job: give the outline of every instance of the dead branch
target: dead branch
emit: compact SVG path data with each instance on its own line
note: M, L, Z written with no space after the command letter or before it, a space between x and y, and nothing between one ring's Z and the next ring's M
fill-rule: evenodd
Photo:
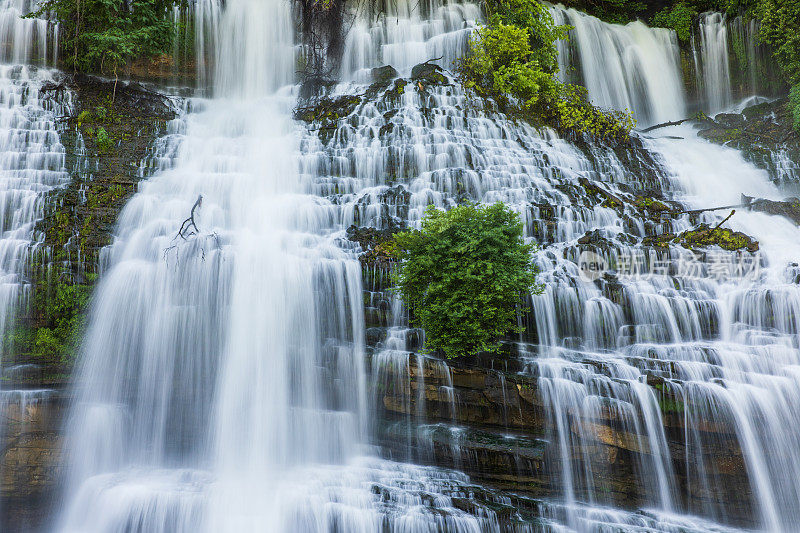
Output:
M199 232L195 219L195 212L202 204L202 195L199 195L198 198L192 208L190 213L190 217L184 220L174 240L180 237L185 241L188 237L197 235Z
M202 195L199 195L191 210L189 217L183 221L179 230L173 239L170 246L164 249L164 260L167 261L167 255L170 251L175 250L177 259L179 254L178 249L180 243L178 240L179 236L183 241L187 241L192 237L196 238L200 235L200 231L196 223L195 216L197 211L202 205ZM214 231L204 236L213 238L216 248L221 248L220 242L218 234ZM196 244L199 249L202 261L205 261L206 252L205 247L201 244ZM193 239L194 243L198 241Z
M640 131L643 133L647 133L659 129L674 126L680 125L687 121L692 119L687 118L680 120L676 121L672 121L659 124L649 127Z
M714 211L731 209L736 208L745 208L749 206L749 204L745 204L741 204L725 206L709 208L697 209L692 210L674 211L670 212L671 215L686 214L697 214L705 212L710 212Z
M724 219L712 229L709 233L710 234L717 230L734 215L736 211L733 209L728 216Z

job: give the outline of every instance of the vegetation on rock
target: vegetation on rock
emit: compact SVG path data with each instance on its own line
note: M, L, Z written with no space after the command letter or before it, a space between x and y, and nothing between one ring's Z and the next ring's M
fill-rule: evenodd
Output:
M488 206L465 204L446 211L441 211L432 206L426 210L421 230L403 232L395 235L396 249L400 262L395 277L396 286L412 312L412 320L426 331L425 349L453 357L499 350L499 338L508 333L520 329L515 325L516 311L525 292L542 290L535 283L536 272L531 257L536 245L523 243L523 225L516 213L501 203Z
M652 26L667 28L671 29L675 31L679 40L684 43L689 41L691 37L693 21L698 14L695 7L684 2L679 2L671 6L666 7L654 15L651 20Z
M170 51L175 33L171 10L183 0L52 0L43 0L31 16L49 16L59 23L61 54L67 65L77 70L88 72L92 71L117 75L118 69L131 60L142 58L150 58Z
M54 267L36 276L33 282L33 296L30 307L11 329L4 336L4 354L14 354L14 363L35 363L43 366L45 373L51 376L57 373L59 369L68 369L73 362L83 336L86 320L86 316L93 284L96 279L96 274L87 274L80 280L73 277L69 270L63 267Z
M567 27L556 26L548 9L536 0L489 0L484 4L488 15L487 24L479 28L471 39L469 52L457 65L460 80L465 87L486 98L492 98L504 111L520 113L532 122L552 127L564 134L586 134L600 139L617 141L627 139L634 124L632 116L626 112L601 110L589 103L585 88L563 83L557 79L558 65L555 41L566 37Z
M761 24L760 39L773 49L775 58L783 73L786 80L792 88L790 94L790 103L793 109L795 130L800 131L800 30L800 0L758 0L757 11Z

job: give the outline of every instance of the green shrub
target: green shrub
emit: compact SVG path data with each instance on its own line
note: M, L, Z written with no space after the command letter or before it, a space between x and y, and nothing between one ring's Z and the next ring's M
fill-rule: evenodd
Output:
M800 131L800 84L796 84L791 88L790 93L789 100L793 115L793 123L795 130Z
M554 44L558 39L566 38L568 28L556 25L549 10L536 0L490 0L485 3L486 10L489 14L490 26L496 26L502 24L514 26L526 30L528 34L530 60L536 63L541 71L550 74L558 73L558 55Z
M694 7L688 5L684 2L679 2L670 7L666 7L652 17L651 24L653 26L671 29L675 31L679 40L685 43L689 41L691 37L693 20L698 14Z
M92 285L96 279L96 274L86 274L84 283L71 283L63 272L54 272L52 276L37 280L33 298L30 319L19 319L15 325L7 331L3 337L4 353L15 360L35 362L51 368L73 364L86 326L86 317L92 290Z
M609 141L623 141L628 139L635 122L630 112L613 110L603 110L591 104L588 100L588 94L586 88L578 85L563 84L558 87L558 92L543 103L539 111L549 124L562 133L577 132Z
M450 358L498 350L500 336L520 329L515 326L516 309L524 292L541 290L535 284L535 270L532 265L531 254L536 246L523 243L523 228L518 215L502 204L483 206L465 204L445 212L431 206L425 212L421 230L400 233L395 236L400 263L395 276L396 285L413 314L413 321L423 328L426 334L425 350L439 352Z
M510 98L516 99L524 108L533 109L539 100L541 90L552 84L554 80L552 75L543 71L537 61L531 59L532 53L527 29L499 22L493 25L479 28L471 41L471 53L466 56L461 64L460 72L464 86L485 97L493 97L497 103L506 109L511 103Z

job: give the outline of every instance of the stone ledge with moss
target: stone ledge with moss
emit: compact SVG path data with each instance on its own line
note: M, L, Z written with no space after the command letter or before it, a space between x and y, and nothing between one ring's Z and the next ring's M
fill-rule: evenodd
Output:
M136 192L138 182L147 176L142 164L156 139L165 133L167 121L176 117L175 109L166 98L136 83L119 83L77 73L41 89L46 98L60 98L66 90L73 95L73 115L62 118L60 136L67 151L66 167L72 171L69 183L45 194L44 215L35 228L39 245L34 249L27 275L31 293L27 306L18 310L15 321L4 336L5 365L33 365L39 371L28 374L24 380L28 386L39 384L57 385L68 380L85 324L92 288L97 278L101 248L111 243L117 218L126 201Z

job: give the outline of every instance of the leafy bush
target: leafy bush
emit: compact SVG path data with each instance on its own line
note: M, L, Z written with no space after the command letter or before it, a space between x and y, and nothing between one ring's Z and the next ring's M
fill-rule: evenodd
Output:
M793 123L795 130L800 131L800 83L792 87L790 91L789 101L793 114Z
M85 283L75 284L63 279L60 272L55 272L50 279L53 285L49 284L46 277L37 280L33 299L30 319L20 319L16 325L8 330L3 338L4 353L26 362L31 361L50 367L73 364L86 324L86 314L91 296L92 284L96 279L96 274L86 274Z
M28 16L39 16L50 15L59 22L61 54L69 66L82 71L94 71L114 73L129 60L144 57L150 57L170 51L175 30L171 10L181 0L128 0L124 2L117 0L43 0L36 11Z
M554 44L557 40L566 38L568 27L556 26L548 9L536 0L489 0L485 5L488 12L491 26L496 26L500 24L510 25L527 30L528 34L530 60L535 62L542 71L549 74L558 73L558 56Z
M558 92L555 97L550 97L541 108L540 113L560 132L581 132L602 139L616 141L623 141L629 138L630 132L635 126L635 122L630 112L626 112L614 110L603 110L593 105L589 102L586 88L577 85L563 84L558 87Z
M526 108L532 110L539 100L540 94L556 81L551 74L543 71L537 61L532 59L528 29L498 22L493 25L479 28L471 42L471 53L466 56L461 64L460 72L464 86L485 97L492 97L504 108L511 105L510 97L516 99Z
M459 78L463 86L483 97L492 99L505 111L520 112L532 122L555 128L562 134L585 134L608 140L618 141L627 139L634 122L629 113L600 110L589 103L585 90L561 83L556 77L558 70L556 40L566 38L567 28L556 26L549 11L535 0L491 0L486 5L488 24L478 29L470 40L470 50L457 66Z
M666 7L651 18L651 25L653 26L666 28L674 30L677 34L679 40L684 43L689 41L691 37L693 20L698 14L695 8L686 4L685 2L679 2L670 7Z
M523 228L518 215L502 204L483 206L465 204L444 212L431 206L426 210L421 230L400 233L395 236L400 264L395 277L396 285L413 314L413 318L426 332L426 350L442 352L447 358L498 350L500 337L512 331L520 331L515 325L516 309L524 292L541 289L535 286L535 271L530 260L534 245L524 243L522 236Z

